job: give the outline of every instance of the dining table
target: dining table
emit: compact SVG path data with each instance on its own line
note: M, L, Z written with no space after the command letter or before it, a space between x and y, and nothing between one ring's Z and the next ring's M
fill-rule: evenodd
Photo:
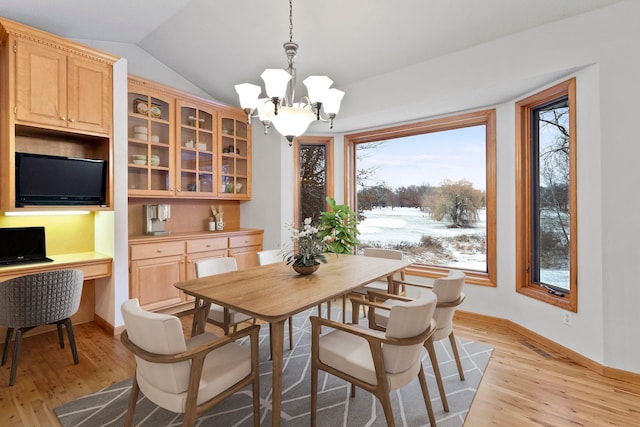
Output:
M327 301L345 296L350 292L380 278L387 278L391 291L393 274L406 268L412 262L405 260L394 260L345 254L326 254L327 263L322 265L314 274L300 275L284 262L271 264L204 277L177 282L174 286L195 299L195 308L192 330L193 336L204 332L207 317L212 303L226 307L269 323L271 332L272 382L272 426L280 426L282 391L282 376L284 357L284 326L286 320L296 314L309 309Z

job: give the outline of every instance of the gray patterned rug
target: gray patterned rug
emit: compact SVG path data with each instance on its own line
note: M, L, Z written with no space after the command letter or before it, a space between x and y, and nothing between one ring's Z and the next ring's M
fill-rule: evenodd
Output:
M445 427L462 426L493 349L484 344L458 339L458 346L465 373L465 381L460 381L448 342L444 340L435 343L450 410L447 414L443 411L437 387L428 356L423 350L423 363L438 426ZM282 426L308 426L310 415L310 324L308 316L317 314L316 309L294 316L294 350L288 351L288 337L285 332L286 345L283 377ZM382 408L377 399L363 390L357 389L355 398L350 398L350 385L342 380L321 371L319 375L317 426L386 426ZM131 378L53 409L63 427L73 427L122 426L130 394ZM248 388L234 395L199 418L197 426L252 426L251 392ZM417 379L400 390L392 392L392 402L396 424L400 426L428 426L429 422ZM271 385L272 365L269 360L268 325L263 325L260 335L261 426L271 426ZM182 425L182 416L157 407L141 394L135 413L135 425L149 427ZM332 318L341 318L341 313L334 311Z

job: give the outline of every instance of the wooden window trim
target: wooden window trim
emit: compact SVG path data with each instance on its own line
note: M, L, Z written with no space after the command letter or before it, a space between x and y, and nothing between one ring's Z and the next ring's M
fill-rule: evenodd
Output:
M578 306L577 265L577 213L576 122L576 79L572 78L519 101L515 104L516 152L516 292L573 312L577 312ZM542 287L533 283L529 264L531 259L532 227L531 208L532 204L531 195L531 155L531 122L530 118L531 110L563 96L568 96L569 112L569 138L570 154L569 158L570 228L570 283L569 295L564 297L556 296L549 293Z
M373 130L348 135L344 136L344 153L345 199L350 206L356 206L356 172L355 168L356 156L355 148L358 143L371 142L389 139L480 125L486 125L486 190L487 218L486 222L487 230L487 273L472 271L465 271L467 278L466 282L479 285L496 287L497 281L496 221L496 114L495 109L488 109L479 111L434 119L408 124ZM442 266L429 266L414 264L407 269L408 274L417 276L434 278L448 275L449 268Z
M327 159L326 160L326 196L330 197L334 197L334 156L333 152L334 138L326 136L303 136L295 139L293 144L294 154L294 228L300 228L299 218L300 214L300 182L299 178L300 174L300 145L314 145L325 146ZM325 203L325 209L330 208Z

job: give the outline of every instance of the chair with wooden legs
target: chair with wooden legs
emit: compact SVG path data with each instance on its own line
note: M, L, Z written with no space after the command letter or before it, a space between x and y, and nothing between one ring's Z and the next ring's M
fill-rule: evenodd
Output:
M311 425L316 426L318 371L322 370L351 383L351 394L355 397L355 386L360 387L376 396L383 408L387 425L395 426L390 396L390 392L405 386L417 377L421 387L430 424L435 427L435 420L421 360L421 350L424 344L435 331L435 323L432 319L436 303L436 297L433 292L423 291L418 298L412 301L400 303L391 307L367 301L362 303L378 310L387 310L389 314L386 332L382 333L352 324L346 324L317 317L311 317L312 327L311 407ZM321 327L333 329L322 336L320 333Z
M184 414L183 426L193 426L201 414L247 386L252 384L253 425L257 427L260 422L260 401L258 343L259 325L254 325L223 337L206 332L185 340L181 319L175 316L141 310L137 298L123 302L121 309L126 329L121 335L121 342L135 355L136 365L128 410L124 424L128 427L132 424L140 389L151 402L171 412ZM234 343L234 341L249 336L250 348ZM178 315L191 314L194 310L188 310Z
M48 271L20 276L0 283L0 325L7 328L1 365L5 366L13 333L16 329L15 341L11 365L9 385L14 386L19 358L24 333L40 325L56 324L60 348L64 348L64 341L62 328L63 324L67 332L73 358L74 364L79 363L71 318L77 311L80 305L83 285L83 272L79 270L66 269L60 270Z
M211 323L223 329L225 335L228 335L230 327L233 326L233 331L236 332L238 324L252 319L250 316L221 306L216 304L211 304L211 308L207 318L207 322ZM237 270L237 264L235 258L231 257L219 257L217 258L208 258L195 261L195 271L198 278ZM256 325L256 320L253 319L253 324Z
M448 338L450 343L453 355L458 371L460 380L464 380L464 372L453 332L453 319L456 308L464 301L465 296L462 291L464 284L465 277L464 273L458 270L451 270L448 276L435 279L432 285L412 283L404 281L403 285L423 290L430 289L435 293L438 299L434 314L434 319L436 323L436 329L432 337L424 343L429 354L444 410L449 411L446 395L433 342ZM374 319L369 318L369 328L383 330L388 321L388 312L376 310ZM390 300L388 295L372 291L369 295L369 299L375 301L386 300L381 304L391 306L398 304L394 294Z
M353 291L349 293L352 303L352 323L357 324L358 322L359 310L360 304L353 297L357 297L362 300L366 299L369 289L386 293L388 290L388 281L386 276L375 281ZM364 248L364 256L368 256L389 259L402 260L404 256L402 251L392 249L370 248ZM394 275L394 280L403 281L405 280L405 275L404 270ZM362 305L363 315L366 318L366 307ZM404 288L399 292L404 294Z

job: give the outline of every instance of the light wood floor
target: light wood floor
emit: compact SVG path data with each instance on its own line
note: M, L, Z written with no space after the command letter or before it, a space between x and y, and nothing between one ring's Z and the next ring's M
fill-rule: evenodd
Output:
M458 336L486 343L494 347L491 359L467 418L465 426L614 426L640 426L640 385L602 377L548 350L505 327L489 325L483 322L467 319L455 322L455 332ZM27 336L23 342L23 349L15 385L8 388L9 368L8 364L0 369L0 426L55 426L59 425L52 411L55 407L131 376L134 369L134 359L121 344L118 337L110 336L92 322L74 327L78 344L80 364L74 366L68 345L65 349L58 348L56 332Z

